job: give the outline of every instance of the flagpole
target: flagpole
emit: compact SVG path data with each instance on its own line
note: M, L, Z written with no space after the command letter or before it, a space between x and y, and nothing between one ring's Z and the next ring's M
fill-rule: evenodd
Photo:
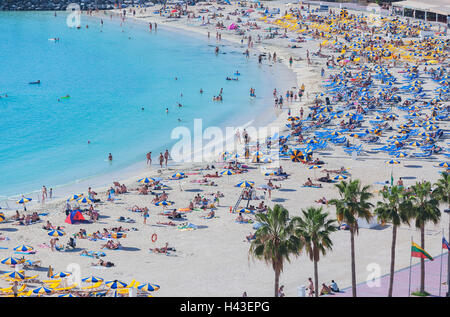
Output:
M440 267L440 271L439 288L439 297L441 296L441 292L442 278L442 264L443 252L443 248L441 245L441 256ZM442 229L442 235L444 238L444 229Z
M409 282L408 293L408 297L410 297L411 280L411 271L412 259L412 255L410 250L410 261L409 276ZM411 245L412 247L413 240L412 235L411 238Z

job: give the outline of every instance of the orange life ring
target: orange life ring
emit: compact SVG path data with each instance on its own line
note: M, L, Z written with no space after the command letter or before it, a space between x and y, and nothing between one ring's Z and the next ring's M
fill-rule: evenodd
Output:
M155 232L151 237L152 242L156 242L157 240L157 235Z

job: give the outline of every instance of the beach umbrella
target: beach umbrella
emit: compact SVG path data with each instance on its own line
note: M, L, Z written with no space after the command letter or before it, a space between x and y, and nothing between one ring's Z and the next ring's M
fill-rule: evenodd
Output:
M40 295L44 294L48 294L52 293L52 290L48 288L44 287L40 287L35 289L32 291L32 293Z
M245 208L243 208L237 211L240 213L244 213L249 214L253 212L252 210Z
M338 175L334 177L334 180L343 180L347 179L347 176L343 175Z
M246 188L250 188L254 186L255 182L249 181L244 181L239 183L235 186L237 187Z
M309 169L319 169L322 167L319 165L313 165L308 168Z
M397 154L394 156L397 158L402 158L407 156L407 153L403 152L401 152Z
M15 265L19 263L21 263L21 259L13 257L9 257L2 259L0 262L0 263L8 265Z
M169 206L173 204L173 203L169 201L164 200L162 201L161 201L157 203L154 204L157 206Z
M390 160L385 162L388 164L395 165L397 164L400 164L400 161L396 160Z
M15 202L18 204L24 204L28 202L32 201L32 198L27 198L23 197L19 200Z
M138 289L142 291L150 292L159 290L160 288L160 286L155 284L150 284L149 283L142 285L138 286Z
M267 172L263 175L267 176L271 176L278 175L278 172L276 171L269 171L271 172Z
M115 289L126 288L127 286L127 284L117 280L113 280L115 281L111 281L105 282L105 285L109 287L111 289Z
M420 145L422 144L416 141L412 142L408 144L416 147L422 146Z
M12 249L15 251L26 252L34 250L35 249L31 246L27 245L22 245L18 246Z
M72 274L69 272L60 272L58 273L57 273L51 276L51 278L55 279L56 278L64 278Z
M308 139L305 143L307 144L318 143L318 141L314 139Z
M96 283L102 281L104 281L104 279L99 277L92 276L88 276L90 277L87 277L81 280L84 282L89 283Z
M80 197L80 198L76 200L79 204L80 203L92 204L93 202L92 200L86 197Z
M2 222L6 220L6 218L4 214L5 213L0 213L0 222Z
M65 232L61 230L52 230L48 232L48 235L54 237L62 236L65 235Z
M185 174L181 172L178 172L174 174L173 173L172 178L182 178L186 175Z
M339 136L343 134L337 131L334 132L333 132L329 135L334 136Z
M228 169L223 171L219 174L224 175L232 175L236 174L236 173Z
M112 232L110 236L115 239L125 238L126 237L126 233L122 232Z
M263 153L259 151L257 151L252 154L254 157L258 157L259 158L263 157Z
M78 199L84 195L82 194L75 194L71 196L66 200L69 201L74 201Z
M59 295L58 297L78 297L70 293L66 293L68 294Z
M446 167L446 168L450 166L447 162L443 162L438 165L441 167Z
M153 180L149 178L145 177L146 178L139 179L138 182L143 184L147 184L153 182Z
M300 117L296 116L291 116L287 118L288 119L286 120L291 122L300 120Z
M291 157L290 157L293 162L302 162L300 161L304 160L304 156L302 152L299 150L293 150L291 154Z
M19 280L21 280L25 279L25 276L22 274L18 272L14 271L10 272L8 272L3 275L3 276L8 277Z

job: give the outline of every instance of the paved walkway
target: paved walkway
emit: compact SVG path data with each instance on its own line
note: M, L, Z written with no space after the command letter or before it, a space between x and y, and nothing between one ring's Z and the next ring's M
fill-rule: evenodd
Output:
M441 255L434 257L434 261L426 260L425 263L425 290L433 296L439 296L439 285L441 262ZM389 280L390 274L387 274L372 282L374 283L379 282L379 287L374 286L370 287L366 282L361 283L357 285L357 296L362 297L387 297L389 285ZM409 267L405 268L395 272L393 295L395 297L408 297L409 273ZM420 289L420 258L413 258L411 282L411 293ZM448 253L444 253L442 256L442 279L441 292L441 296L445 296L447 290L447 286L446 282L447 278L447 263ZM352 296L352 289L349 287L333 295L329 295L329 297L347 297Z

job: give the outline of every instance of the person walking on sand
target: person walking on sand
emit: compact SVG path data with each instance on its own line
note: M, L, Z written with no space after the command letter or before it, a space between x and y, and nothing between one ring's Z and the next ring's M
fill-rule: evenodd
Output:
M314 295L314 284L311 277L309 278L308 279L309 286L308 284L309 293L308 296L311 297L315 296Z
M278 297L285 297L284 290L284 285L281 285L279 288L278 293Z
M167 148L164 154L165 163L165 167L167 167L168 161L168 160L170 156L168 149Z
M42 202L45 202L45 200L47 197L47 191L46 186L43 186L42 189Z
M143 219L144 217L143 224L146 224L146 221L149 216L149 214L147 210L145 210L143 214Z
M148 152L146 155L147 161L147 165L151 165L152 161L151 154L153 152Z
M159 158L160 163L160 167L163 168L164 158L163 154L162 153L161 151Z
M12 287L12 291L15 298L16 297L18 296L18 282L16 281L14 281L14 283Z

